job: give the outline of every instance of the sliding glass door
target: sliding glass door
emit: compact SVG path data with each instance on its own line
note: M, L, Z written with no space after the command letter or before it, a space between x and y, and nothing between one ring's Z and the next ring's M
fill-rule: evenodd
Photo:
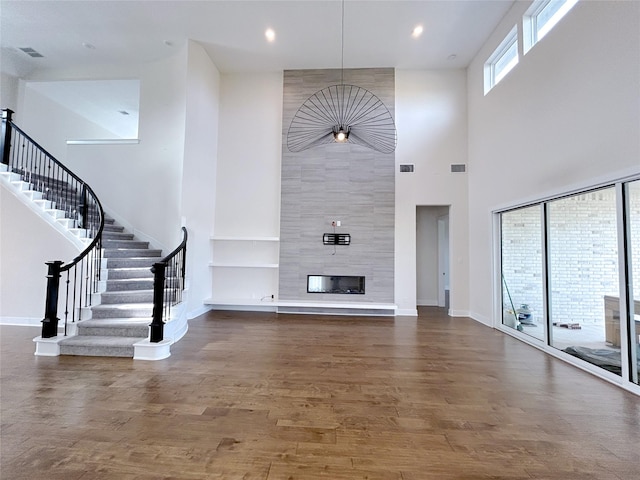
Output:
M506 212L501 215L501 234L502 250L501 254L502 274L502 323L507 326L516 329L541 340L544 339L544 323L542 256L542 210L540 205Z
M628 183L626 187L626 199L627 239L628 250L627 261L631 268L628 269L631 285L629 307L629 326L631 375L631 379L635 384L640 384L638 376L640 353L640 180Z
M634 383L640 384L640 179L549 200L500 213L500 248L501 322L503 326L533 337L546 345L557 349Z
M547 203L548 258L550 321L550 342L552 346L616 374L621 375L620 312L620 301L618 267L618 245L616 203L616 189L611 187L553 201Z

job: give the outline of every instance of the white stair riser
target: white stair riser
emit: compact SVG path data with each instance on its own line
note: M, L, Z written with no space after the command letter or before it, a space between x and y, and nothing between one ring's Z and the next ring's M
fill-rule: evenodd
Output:
M32 200L38 200L42 199L43 195L42 192L37 191L33 190L24 190L23 193Z
M57 218L56 221L63 225L65 228L70 229L75 228L75 223L77 222L73 219L63 218Z
M20 181L22 180L16 180L18 181L13 181L11 182L14 187L15 188L20 191L25 191L30 189L30 184L26 182Z
M69 230L71 233L80 238L88 238L88 235L89 233L87 229L73 228Z
M12 172L0 172L0 178L10 183L16 182L20 181L20 175Z
M34 200L34 203L39 206L42 210L48 210L52 209L52 203L50 200L46 200L38 199L39 200Z
M65 212L61 210L55 209L48 209L44 211L50 215L54 218L56 219L60 218L64 218Z

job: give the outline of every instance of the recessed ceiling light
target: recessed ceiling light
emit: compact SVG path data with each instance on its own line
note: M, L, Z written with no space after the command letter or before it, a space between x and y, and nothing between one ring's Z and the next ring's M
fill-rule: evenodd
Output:
M169 47L173 47L174 45L174 43L170 40L166 40L165 39L164 44Z
M456 59L457 57L457 55L456 54L452 54L447 57L447 60L452 61Z
M421 25L417 25L413 30L411 35L413 38L417 38L420 37L423 32L423 26Z
M272 42L276 39L275 38L276 35L274 30L270 28L268 28L265 32L265 36L267 40L267 41Z
M92 50L96 48L94 45L86 42L83 42L82 45L84 47Z

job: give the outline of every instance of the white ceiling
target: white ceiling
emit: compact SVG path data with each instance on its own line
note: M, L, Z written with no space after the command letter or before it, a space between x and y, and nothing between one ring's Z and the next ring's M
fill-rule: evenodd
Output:
M4 72L23 77L39 71L82 66L148 62L172 55L190 38L202 44L220 71L224 73L274 71L292 69L341 68L341 0L204 0L200 1L114 0L47 1L0 0L1 67ZM405 69L465 68L513 3L508 0L346 0L344 22L344 68L393 67ZM275 29L277 39L272 44L266 41L264 33L267 28ZM418 23L424 27L424 32L418 40L411 37L412 30ZM32 58L20 50L28 46L41 54L43 58ZM95 48L87 48L82 44L90 44Z

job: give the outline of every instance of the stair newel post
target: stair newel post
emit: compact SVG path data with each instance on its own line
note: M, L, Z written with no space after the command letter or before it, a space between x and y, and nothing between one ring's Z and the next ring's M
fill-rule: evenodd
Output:
M59 285L62 261L45 262L48 266L46 295L45 306L45 317L42 321L42 338L51 338L57 336L57 331L59 318L57 318L57 312L59 292Z
M2 154L2 163L8 165L10 160L11 134L11 123L13 111L9 109L2 109L2 122L1 127L0 138Z
M163 319L164 297L165 270L166 266L165 263L159 262L154 264L151 270L154 275L153 298L153 313L152 322L150 325L150 342L155 343L161 342L163 339L164 324Z
M80 207L80 213L81 223L78 227L86 230L88 224L87 219L88 210L87 201L87 193L86 184L82 181L82 203Z
M180 286L180 287L183 291L185 287L186 264L186 251L187 253L186 242L183 250L182 253L182 272L181 270L182 278L182 282ZM184 235L185 235L185 239L186 241L187 232L186 228L183 227Z

